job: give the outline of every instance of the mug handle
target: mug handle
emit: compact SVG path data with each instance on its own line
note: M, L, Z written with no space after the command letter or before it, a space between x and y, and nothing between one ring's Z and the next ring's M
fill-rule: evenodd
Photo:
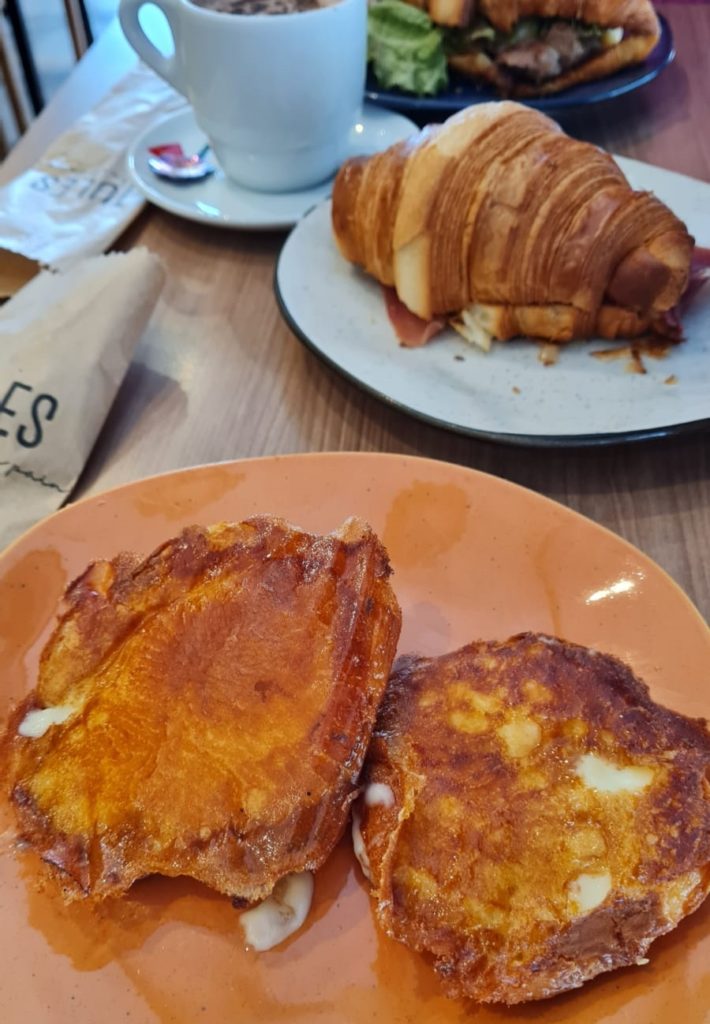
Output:
M177 38L176 31L179 19L179 0L121 0L119 11L119 19L124 35L141 59L178 91L184 94L184 90L181 84L176 56L177 48ZM164 15L168 23L173 38L174 54L170 57L165 57L149 39L139 22L139 11L147 4L157 7Z

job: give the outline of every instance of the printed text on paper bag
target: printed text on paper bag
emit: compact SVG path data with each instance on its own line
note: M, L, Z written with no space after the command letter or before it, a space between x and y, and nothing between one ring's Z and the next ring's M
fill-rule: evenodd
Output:
M56 397L46 392L35 393L34 388L30 385L20 381L13 381L0 400L0 438L14 435L16 442L24 448L34 448L41 444L44 434L44 426L54 419L59 404Z
M134 201L139 194L132 186L127 185L111 172L106 177L88 176L77 173L64 173L66 169L62 168L62 174L42 173L35 172L28 186L36 191L50 194L56 199L85 199L90 202L121 207L129 200Z

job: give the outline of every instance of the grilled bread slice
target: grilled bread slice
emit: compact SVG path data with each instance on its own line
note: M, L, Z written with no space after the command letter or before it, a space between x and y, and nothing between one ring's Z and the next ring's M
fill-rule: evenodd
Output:
M510 1004L553 996L615 967L644 963L648 946L701 904L710 887L710 737L704 722L691 720L653 703L646 686L615 658L543 635L523 634L499 643L478 642L438 658L403 657L397 661L378 719L364 772L364 794L354 810L354 840L364 869L370 876L377 920L388 935L430 955L449 995Z
M225 894L250 903L269 894L281 876L320 866L342 833L400 632L400 610L388 580L390 569L383 547L366 524L351 518L334 534L315 536L263 515L241 523L189 528L144 560L129 554L94 564L67 589L66 609L42 656L37 687L13 713L4 741L9 763L6 778L22 836L63 882L67 899L121 895L138 878L153 873L190 876Z

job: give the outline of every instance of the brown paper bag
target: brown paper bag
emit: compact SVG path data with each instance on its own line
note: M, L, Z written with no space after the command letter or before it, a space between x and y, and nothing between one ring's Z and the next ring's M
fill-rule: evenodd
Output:
M61 274L43 271L0 310L0 549L66 500L85 463L163 286L164 272L158 259L143 248L126 253L86 258Z

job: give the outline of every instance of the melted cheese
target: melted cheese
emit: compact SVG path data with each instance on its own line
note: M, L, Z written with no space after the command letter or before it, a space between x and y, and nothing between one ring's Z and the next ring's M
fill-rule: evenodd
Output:
M497 728L497 733L505 745L509 757L517 759L524 757L540 744L542 733L539 724L532 719L520 718L515 718Z
M686 909L702 884L702 878L699 870L693 870L668 883L661 892L664 916L675 925L682 918L687 911Z
M629 792L639 792L649 785L653 777L653 769L643 766L631 766L619 767L595 754L584 754L578 761L576 767L576 773L585 785L600 792L610 793Z
M366 789L364 797L366 807L381 806L388 808L394 805L394 794L389 785L382 783L371 783Z
M369 859L360 827L360 816L353 810L352 821L352 832L353 850L357 859L366 878L371 881L371 869Z
M569 894L576 913L585 913L591 911L603 902L611 889L612 881L609 871L597 874L585 873L581 874L571 882L568 887Z
M311 872L306 871L296 874L288 875L279 880L270 896L256 907L243 913L239 922L244 932L247 946L259 952L268 950L279 944L301 927L309 913L313 892L313 877Z
M494 336L482 322L485 318L482 314L482 309L476 303L461 311L460 315L450 321L452 327L463 337L486 352L491 350Z
M612 27L604 30L601 35L601 43L604 48L610 48L618 44L622 41L624 34L624 29L621 27Z
M18 734L24 737L36 739L43 737L50 727L64 723L75 710L72 706L58 706L32 710L27 713L19 725Z

